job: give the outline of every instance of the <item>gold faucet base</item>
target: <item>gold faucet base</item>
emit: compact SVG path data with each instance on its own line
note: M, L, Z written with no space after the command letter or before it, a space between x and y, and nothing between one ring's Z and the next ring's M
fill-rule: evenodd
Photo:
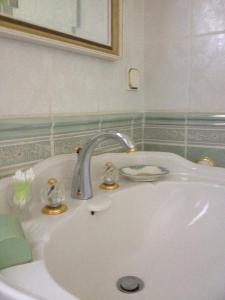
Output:
M116 183L110 184L103 183L99 185L99 188L104 190L111 191L119 188L119 184Z
M212 167L216 165L215 161L207 156L203 156L205 155L201 156L197 159L197 161L195 162L200 163L201 163Z
M127 152L130 153L136 152L137 151L136 147L130 147Z
M56 207L54 207L46 206L42 208L42 213L49 215L56 215L61 214L67 211L68 209L68 207L64 204L62 204Z

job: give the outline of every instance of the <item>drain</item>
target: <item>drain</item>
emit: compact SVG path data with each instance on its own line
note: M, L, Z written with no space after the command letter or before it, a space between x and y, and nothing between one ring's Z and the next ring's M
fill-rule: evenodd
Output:
M128 293L133 293L141 291L144 287L144 283L140 278L133 276L125 276L121 278L117 281L117 287L121 292Z

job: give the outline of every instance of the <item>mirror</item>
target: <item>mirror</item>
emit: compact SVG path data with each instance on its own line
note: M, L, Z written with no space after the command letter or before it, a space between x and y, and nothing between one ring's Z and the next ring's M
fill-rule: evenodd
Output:
M31 35L45 38L59 42L84 48L95 51L118 56L119 54L119 0L31 0L0 0L0 27L25 33Z

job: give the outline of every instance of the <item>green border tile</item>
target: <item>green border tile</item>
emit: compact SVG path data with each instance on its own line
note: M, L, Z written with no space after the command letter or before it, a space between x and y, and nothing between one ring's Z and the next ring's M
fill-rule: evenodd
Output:
M12 165L27 163L31 161L44 159L50 156L50 136L53 134L55 145L56 154L71 153L70 148L77 145L78 143L83 145L90 137L98 133L100 129L100 124L102 130L113 129L119 130L133 136L134 144L142 144L142 126L145 125L146 130L152 130L151 126L157 127L160 124L160 131L156 127L154 135L149 138L145 133L145 150L154 151L166 151L176 153L183 156L185 151L183 135L185 126L187 125L188 139L188 158L194 160L200 155L207 155L216 161L218 166L225 166L225 150L220 148L213 148L213 145L217 145L224 146L225 137L222 129L225 127L225 113L194 113L172 112L147 112L143 113L139 112L129 113L95 114L88 114L64 116L53 116L53 123L54 125L52 133L52 121L50 117L38 117L4 118L0 119L0 139L1 143L0 152L0 167L4 168ZM115 144L108 141L99 145L96 154L106 147L110 147ZM46 141L34 141L30 143L22 142L25 138L42 138L47 137ZM174 145L166 142L158 143L158 141L165 141L167 139L182 145ZM10 144L8 140L15 140L17 144ZM73 135L63 140L66 134ZM178 135L176 126L180 126L179 131ZM199 144L198 148L190 143ZM147 142L146 138L150 139L154 142ZM171 132L171 136L167 133ZM165 125L165 132L163 127Z
M124 113L126 114L111 114L101 115L101 128L104 129L110 128L119 127L131 126L133 118L133 115L129 113Z
M187 118L187 125L190 126L204 126L202 127L208 126L212 126L225 127L225 113L188 113Z
M99 127L100 120L100 116L98 115L82 115L78 116L74 115L75 116L55 116L53 119L54 124L54 128L53 131L55 135L60 134L76 133L86 131L97 130Z
M0 119L0 141L8 140L13 139L19 139L35 137L49 136L51 133L51 119L47 117L45 118L39 118L33 117L35 118L18 118L4 119Z
M145 115L145 124L151 124L174 125L185 125L187 116L187 114L185 113L179 112L181 113L169 112L146 112Z

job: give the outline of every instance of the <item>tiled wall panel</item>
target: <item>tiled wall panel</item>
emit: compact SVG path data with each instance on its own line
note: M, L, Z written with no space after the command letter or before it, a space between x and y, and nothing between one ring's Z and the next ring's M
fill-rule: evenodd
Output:
M225 53L225 0L172 0L168 1L156 0L145 0L145 107L145 111L153 111L180 112L178 111L205 113L212 113L216 111L225 112L225 103L224 99L225 91L225 65L224 61Z
M26 168L31 165L50 156L64 154L73 153L76 146L83 146L90 138L99 133L108 130L117 130L130 136L139 150L143 148L143 121L144 115L141 113L124 113L122 114L100 114L61 116L57 116L51 119L47 118L36 118L38 117L28 118L1 119L0 124L0 177L12 174L17 168ZM120 151L121 146L113 140L108 140L99 144L95 152L97 154L113 151Z
M181 113L146 113L145 118L144 140L145 150L174 152L186 158L195 162L202 156L207 156L215 161L216 166L225 167L225 115L216 113L215 114Z
M102 59L77 52L66 51L55 47L48 47L17 39L6 38L2 36L0 38L0 64L1 68L0 77L0 117L35 116L45 115L48 116L67 114L118 112L118 113L125 112L138 111L143 112L144 106L143 72L144 70L144 0L122 0L122 17L121 56L115 61ZM128 89L128 85L127 72L130 67L135 67L140 70L141 78L141 88L131 93Z

